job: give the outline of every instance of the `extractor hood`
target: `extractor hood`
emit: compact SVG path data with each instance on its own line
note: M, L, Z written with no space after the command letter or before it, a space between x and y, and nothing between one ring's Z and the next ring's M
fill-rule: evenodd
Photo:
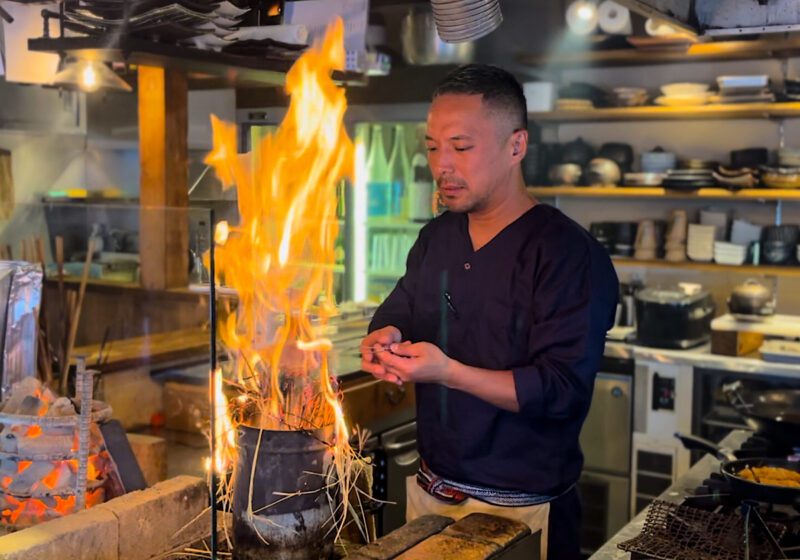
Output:
M768 33L780 33L800 31L800 9L798 0L615 0L619 3L644 16L665 20L679 27L693 32L699 35L718 36L737 36Z

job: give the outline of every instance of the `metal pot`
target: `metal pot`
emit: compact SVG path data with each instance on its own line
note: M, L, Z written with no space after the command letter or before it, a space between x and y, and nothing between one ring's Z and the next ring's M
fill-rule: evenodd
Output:
M415 6L410 9L407 15L403 18L401 26L401 38L404 60L410 65L464 64L471 62L474 56L474 43L470 42L458 43L446 43L438 37L433 14L430 8L425 6Z
M595 149L580 137L563 145L562 154L562 163L568 164L570 163L585 167L594 156L595 158Z
M776 305L775 298L770 289L754 279L748 279L745 283L736 286L727 300L729 311L734 314L769 316L774 314Z

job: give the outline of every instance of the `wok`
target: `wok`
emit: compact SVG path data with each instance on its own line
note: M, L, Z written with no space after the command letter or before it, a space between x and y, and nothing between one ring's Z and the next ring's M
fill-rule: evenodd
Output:
M789 447L800 445L800 390L778 389L762 391L746 391L740 381L723 386L723 390L731 404L735 409L755 431Z
M675 435L687 449L705 451L713 454L721 460L720 471L730 485L731 489L738 497L766 503L791 505L800 511L800 488L769 485L746 479L737 473L748 467L769 467L786 469L800 474L800 462L776 458L759 458L737 459L730 450L721 447L707 440L694 436L677 433Z

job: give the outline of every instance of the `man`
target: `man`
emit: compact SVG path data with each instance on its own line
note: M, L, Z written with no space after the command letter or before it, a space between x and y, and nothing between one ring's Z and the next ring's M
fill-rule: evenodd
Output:
M446 212L425 226L408 256L406 273L377 311L362 344L362 368L378 378L396 383L415 382L419 452L423 462L416 480L408 481L407 519L432 512L458 518L477 510L522 520L534 530L542 529L543 551L549 548L551 559L568 560L579 556L580 503L575 486L583 466L578 436L590 404L594 380L603 350L605 332L612 326L617 300L617 278L607 253L586 231L555 208L537 202L528 196L520 167L528 142L526 105L521 86L508 72L490 65L468 65L455 70L437 87L428 116L426 139L429 161Z

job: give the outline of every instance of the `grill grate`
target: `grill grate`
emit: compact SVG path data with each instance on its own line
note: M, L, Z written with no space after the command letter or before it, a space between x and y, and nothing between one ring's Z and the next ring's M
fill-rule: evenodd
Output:
M745 558L745 534L743 517L735 513L716 513L681 505L655 500L649 508L642 531L637 537L619 544L618 547L624 551L659 560L741 560ZM774 550L763 533L755 524L750 523L749 556L750 560L768 560L773 557ZM775 539L779 541L786 528L779 524L767 523Z

